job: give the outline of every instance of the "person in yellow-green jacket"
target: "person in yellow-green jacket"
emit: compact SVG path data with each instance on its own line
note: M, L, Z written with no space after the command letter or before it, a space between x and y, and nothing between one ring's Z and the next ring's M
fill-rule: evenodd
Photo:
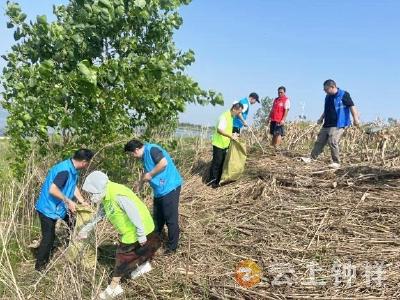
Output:
M233 133L233 128L234 118L242 113L243 108L243 104L239 102L235 102L232 106L230 110L223 113L219 118L212 138L213 152L213 157L210 169L210 175L208 184L215 188L219 187L224 162L227 150L229 147L231 140L234 139L234 140L238 138L238 133Z
M100 299L107 299L114 298L122 294L123 290L120 284L121 278L130 274L131 278L134 279L152 270L149 260L150 261L161 244L159 236L155 231L155 226L151 215L147 207L138 197L135 193L126 186L110 181L105 173L98 171L94 171L88 175L83 185L82 189L91 194L91 201L94 203L101 203L100 208L95 218L83 227L78 234L79 239L85 239L100 220L105 216L118 232L120 236L120 243L116 251L116 260L111 283L108 286L100 295Z

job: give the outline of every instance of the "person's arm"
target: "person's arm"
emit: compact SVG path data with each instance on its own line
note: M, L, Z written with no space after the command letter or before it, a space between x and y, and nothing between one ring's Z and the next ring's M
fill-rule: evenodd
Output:
M325 113L322 113L321 117L318 119L317 124L322 124L324 120L325 116Z
M62 192L59 188L55 183L52 183L49 190L50 195L64 202L69 210L73 213L77 212L76 211L76 206L75 202L70 199L62 193Z
M149 181L155 176L165 170L168 164L168 162L163 153L162 150L157 147L152 147L150 150L151 159L152 159L155 165L153 169L148 172L143 174L140 183L141 186L145 181Z
M359 116L358 112L350 95L348 92L345 92L345 93L342 100L343 104L349 107L351 113L353 118L353 123L355 126L359 126L360 125Z
M351 106L350 109L351 115L352 113L353 120L353 124L358 127L359 126L360 126L359 114L355 106Z
M243 116L243 113L240 113L238 116L238 117L244 126L244 127L248 127L248 123L246 121ZM243 108L242 112L246 112L248 109L249 108L247 104L243 104Z
M143 181L149 181L155 176L161 172L167 167L168 163L166 158L165 157L161 159L151 171L144 174L143 177Z
M146 242L147 241L144 224L140 216L139 211L134 202L128 198L124 196L117 196L117 200L120 207L124 210L132 224L135 226L138 239L139 243L143 246Z
M79 189L78 188L77 186L75 189L74 195L76 198L78 202L78 203L82 204L86 206L89 206L89 204L83 197Z
M248 125L245 119L244 120L243 115L241 112L238 116L238 117L244 126L247 127Z
M64 202L67 208L73 213L76 211L76 206L75 202L70 199L65 195L64 195L62 191L68 181L69 175L68 171L59 171L61 172L57 173L49 189L49 194L58 199Z
M280 123L280 125L284 125L285 123L285 121L289 111L289 109L285 109L284 115Z
M228 138L235 140L239 139L238 138L236 134L233 134L225 131L227 126L226 121L225 119L221 119L218 124L217 131L220 134Z
M280 123L280 125L284 125L286 121L287 116L290 108L290 101L291 100L287 99L284 105L285 105L284 108L285 108L284 115Z
M78 234L78 237L81 239L86 239L91 232L101 220L105 217L105 213L103 208L100 205L99 209L96 214L87 224L82 227Z
M228 133L223 130L222 130L218 128L217 131L218 133L222 135L231 139L236 139L233 137L235 137L232 133Z

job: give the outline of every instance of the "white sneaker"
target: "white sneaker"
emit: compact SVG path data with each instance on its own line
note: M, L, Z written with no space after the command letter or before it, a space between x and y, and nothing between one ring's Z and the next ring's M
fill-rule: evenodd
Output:
M331 164L327 166L330 168L335 169L339 169L340 168L340 164L338 163L331 163Z
M301 160L305 163L307 164L312 162L312 159L309 157L301 157Z
M39 248L40 244L40 240L33 240L27 247L32 249L36 249Z
M151 266L150 262L146 261L148 262L143 263L142 265L138 266L136 270L132 271L131 275L131 279L135 279L145 274L146 273L150 272L152 270L152 266Z
M112 288L111 285L108 285L106 289L102 292L101 291L100 296L99 294L100 299L111 299L115 298L123 293L123 289L122 289L121 285L118 284L115 288Z

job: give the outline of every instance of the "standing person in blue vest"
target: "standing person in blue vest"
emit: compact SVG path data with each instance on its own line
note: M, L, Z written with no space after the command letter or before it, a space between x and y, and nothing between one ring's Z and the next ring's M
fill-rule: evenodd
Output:
M239 101L243 106L243 110L242 111L239 115L235 116L233 123L233 133L237 133L240 134L241 129L243 126L247 127L248 125L246 121L249 112L250 104L252 105L256 103L256 102L260 103L258 94L254 92L251 92L248 98L244 98Z
M327 143L329 146L331 151L332 163L328 166L336 169L340 167L340 161L339 142L345 128L349 127L351 124L350 113L353 118L353 124L358 127L360 123L359 116L353 101L349 93L337 87L335 81L331 79L324 81L323 87L326 94L325 101L324 111L319 120L318 119L318 124L324 124L320 131L311 153L311 158L301 158L307 163L308 163L317 158L322 152Z
M74 223L71 214L76 213L76 204L73 198L75 197L78 202L85 205L89 205L82 196L77 186L79 175L79 171L88 167L89 163L93 156L93 152L87 149L80 149L75 152L72 158L60 162L52 167L48 173L35 206L40 218L42 238L38 249L35 269L39 271L43 270L48 263L55 239L55 226L58 219L63 219L72 230Z
M144 168L144 172L139 184L140 188L147 181L153 189L154 198L153 207L153 215L155 222L156 232L161 235L165 224L167 225L168 231L168 235L167 248L164 254L171 254L175 253L178 246L179 236L179 212L178 212L180 192L183 181L179 172L169 154L161 146L154 144L144 144L140 141L135 139L128 142L125 146L124 150L132 155L133 157L142 161Z

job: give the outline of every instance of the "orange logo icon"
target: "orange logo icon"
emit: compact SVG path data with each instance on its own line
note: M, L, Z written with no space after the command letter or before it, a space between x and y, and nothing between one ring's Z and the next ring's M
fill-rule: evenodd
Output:
M254 261L250 260L244 260L240 262L236 268L235 273L235 281L241 286L246 288L250 288L257 284L261 281L261 270L260 268Z

